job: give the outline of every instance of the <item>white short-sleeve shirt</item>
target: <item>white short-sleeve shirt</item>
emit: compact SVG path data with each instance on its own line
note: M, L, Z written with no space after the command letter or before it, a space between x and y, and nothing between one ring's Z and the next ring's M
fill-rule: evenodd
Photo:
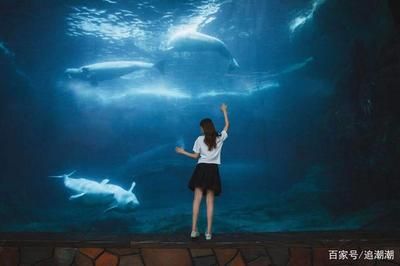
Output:
M224 130L222 131L221 132L221 136L218 136L216 140L216 148L214 148L210 151L208 150L208 146L205 144L204 139L204 134L203 136L199 136L196 140L193 147L193 151L196 153L200 153L200 156L198 160L198 163L209 163L220 164L220 156L223 143L228 136L227 132Z

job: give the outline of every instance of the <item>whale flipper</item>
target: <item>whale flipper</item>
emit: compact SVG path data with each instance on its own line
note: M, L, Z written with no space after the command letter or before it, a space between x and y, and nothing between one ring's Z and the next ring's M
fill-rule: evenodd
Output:
M81 194L72 195L68 198L71 200L76 199L81 197L85 195L87 193L79 193Z
M134 180L129 190L127 191L131 192L132 192L132 191L136 184Z
M75 169L74 171L68 174L66 174L58 176L50 176L48 177L55 178L68 178L73 175L76 171Z
M101 185L106 184L110 181L109 179L106 179L102 180L103 181L99 184L103 184Z
M235 58L232 57L232 58L229 64L228 70L231 71L236 69L239 68L239 65Z

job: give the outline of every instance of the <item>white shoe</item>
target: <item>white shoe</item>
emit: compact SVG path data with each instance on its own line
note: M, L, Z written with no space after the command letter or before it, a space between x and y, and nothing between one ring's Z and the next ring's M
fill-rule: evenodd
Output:
M212 234L210 233L205 233L205 239L207 240L211 240L212 236Z
M200 233L196 231L192 231L190 236L192 237L190 238L195 238L199 237Z

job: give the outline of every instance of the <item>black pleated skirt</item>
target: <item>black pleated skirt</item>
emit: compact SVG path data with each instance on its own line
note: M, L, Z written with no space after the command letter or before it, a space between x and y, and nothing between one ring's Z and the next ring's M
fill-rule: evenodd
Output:
M219 172L219 165L210 163L198 163L195 168L188 184L189 190L190 188L193 192L197 186L203 191L203 195L206 195L207 190L209 189L214 191L214 195L217 196L221 193L221 184Z

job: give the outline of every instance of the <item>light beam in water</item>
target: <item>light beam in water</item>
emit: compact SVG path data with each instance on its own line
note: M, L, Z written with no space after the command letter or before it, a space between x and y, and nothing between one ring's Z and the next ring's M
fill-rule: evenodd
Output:
M167 85L161 84L156 84L147 86L135 87L116 89L115 86L105 85L94 88L89 84L84 82L76 81L66 83L66 87L71 90L74 94L80 98L89 100L93 100L98 102L102 104L111 104L124 101L128 101L133 102L139 98L144 97L160 98L171 99L188 99L192 98L191 94L187 93L187 92L177 88L168 88Z

